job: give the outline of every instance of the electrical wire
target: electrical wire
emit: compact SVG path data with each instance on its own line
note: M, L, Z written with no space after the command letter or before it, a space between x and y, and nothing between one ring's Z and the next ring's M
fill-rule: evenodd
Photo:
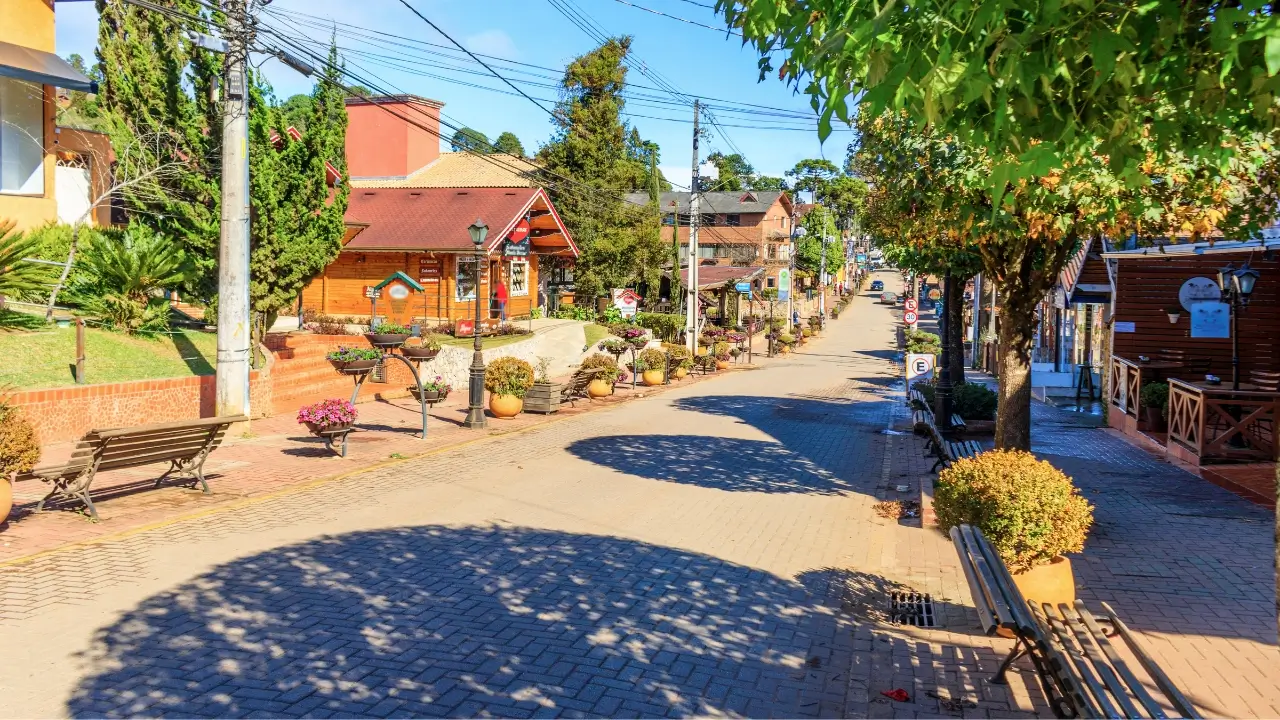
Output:
M662 17L674 20L694 26L718 32L725 32L730 35L742 37L741 32L728 28L719 28L656 10L629 2L626 0L615 0L615 2Z

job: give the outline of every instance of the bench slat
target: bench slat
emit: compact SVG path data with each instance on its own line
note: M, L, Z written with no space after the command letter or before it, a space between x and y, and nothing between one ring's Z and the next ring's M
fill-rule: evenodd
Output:
M1039 605L1031 602L1030 607L1037 621L1051 632L1051 640L1056 651L1070 660L1078 676L1083 680L1090 695L1083 694L1073 687L1063 689L1072 694L1074 703L1086 709L1084 714L1088 717L1122 718L1078 647L1073 643L1070 630L1062 619L1056 616L1048 604Z
M1027 634L1039 634L1039 629L1030 615L1026 602L1004 563L978 528L969 526L975 538L973 545L978 549L989 566L992 574L998 581L1007 603L1019 630Z
M1099 701L1109 705L1111 699L1120 705L1120 717L1133 718L1141 717L1113 668L1108 665L1104 654L1097 649L1095 642L1096 638L1092 638L1078 615L1065 604L1060 604L1059 611L1067 621L1067 625L1085 655L1102 680L1110 694L1110 699L1096 691L1094 691Z
M965 541L966 554L971 560L982 582L978 592L987 594L988 602L994 609L999 620L1000 626L1007 629L1015 629L1018 625L1017 618L1009 602L997 589L996 576L976 539L981 533L971 526L965 525L960 528Z
M192 420L178 421L126 428L115 428L96 431L99 437L110 438L146 433L159 430L193 427L205 427L217 425L229 425L235 423L248 421L247 416L225 416Z
M961 566L971 591L971 595L978 613L984 632L988 635L994 634L997 627L1001 626L1001 620L987 599L985 593L980 590L981 586L975 573L975 564L968 561L968 553L959 525L951 528L950 535L961 557Z
M1180 713L1186 718L1200 719L1202 716L1191 702L1181 693L1164 672L1150 657L1143 646L1120 619L1108 603L1103 602L1102 606L1110 621L1144 669L1156 683L1157 687L1161 690Z
M1093 616L1084 605L1082 601L1077 600L1075 609L1064 607L1064 613L1069 613L1078 617L1090 636L1125 683L1134 697L1142 704L1152 718L1166 718L1167 716L1139 681L1122 658L1118 654Z

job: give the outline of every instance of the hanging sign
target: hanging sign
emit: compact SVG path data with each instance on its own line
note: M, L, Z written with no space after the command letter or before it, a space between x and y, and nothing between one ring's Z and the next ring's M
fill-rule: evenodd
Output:
M791 274L789 269L783 267L778 274L778 295L777 297L779 301L788 301L790 296L791 288Z
M928 299L933 300L938 300L941 296L940 290L936 289L930 289L927 294Z
M1190 337L1195 338L1230 338L1230 307L1227 303L1202 301L1193 304L1190 309Z
M935 362L935 355L931 354L924 354L910 353L906 355L906 368L907 382L908 388L915 380L931 380L934 374Z
M525 241L529 236L531 228L528 219L521 218L514 227L507 237L508 243L519 243Z
M423 283L430 282L439 282L442 276L443 266L443 261L435 258L422 257L419 261L419 282Z
M739 282L735 284L735 288L736 292L744 294L749 294L751 291L751 282Z
M1117 333L1132 333L1136 332L1136 328L1135 323L1131 321L1127 322L1120 322L1118 321L1114 323L1114 331Z
M1216 281L1205 277L1193 277L1184 282L1180 288L1178 297L1181 307L1190 313L1193 305L1202 302L1210 302L1217 303L1221 301L1221 290Z
M531 245L529 240L526 236L523 240L517 241L508 239L504 247L504 256L509 257L529 257Z
M380 292L377 287L371 286L364 286L363 291L365 297L369 299L375 299L380 296Z

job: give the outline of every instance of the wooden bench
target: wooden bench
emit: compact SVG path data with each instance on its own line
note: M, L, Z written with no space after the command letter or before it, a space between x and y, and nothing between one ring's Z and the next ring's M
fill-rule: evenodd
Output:
M97 472L167 462L171 464L156 481L155 487L171 475L199 484L206 494L209 490L203 471L203 465L210 452L219 445L229 425L249 420L242 415L147 425L137 427L92 430L79 440L69 460L61 465L38 467L29 472L17 475L17 480L41 479L52 484L53 488L38 505L37 512L43 511L45 504L56 496L79 499L84 504L93 522L99 519L89 491Z
M561 390L560 401L575 406L577 399L589 398L588 387L593 380L604 370L600 368L583 369L579 368L564 384Z
M1023 655L1030 659L1049 704L1057 717L1115 718L1170 717L1150 693L1158 689L1181 718L1200 718L1196 709L1171 682L1109 605L1103 602L1106 619L1095 617L1079 599L1071 606L1061 602L1057 607L1024 598L1002 560L978 528L962 524L950 530L983 630L989 636L1000 635L1014 638L1015 644L990 682L1003 685L1009 667ZM1112 637L1119 637L1147 677L1141 680L1112 643ZM1104 631L1103 624L1110 625L1111 633Z

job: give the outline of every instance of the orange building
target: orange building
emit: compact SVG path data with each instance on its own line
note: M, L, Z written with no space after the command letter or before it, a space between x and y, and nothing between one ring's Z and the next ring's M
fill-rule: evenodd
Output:
M58 132L55 126L57 87L88 92L97 91L93 83L54 53L54 0L1 0L0 5L0 221L14 221L19 231L55 221L59 218L57 196Z

